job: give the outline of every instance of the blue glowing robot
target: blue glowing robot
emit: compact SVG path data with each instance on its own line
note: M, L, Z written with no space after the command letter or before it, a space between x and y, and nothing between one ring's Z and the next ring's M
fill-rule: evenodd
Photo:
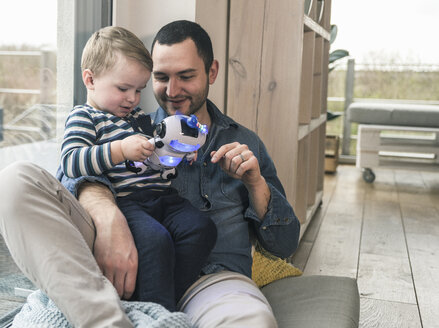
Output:
M175 178L177 173L176 166L184 159L189 162L194 159L197 150L204 145L208 131L207 126L199 123L195 115L188 116L179 114L166 117L163 121L158 124L155 129L156 135L148 141L156 146L152 155L146 159L144 163L134 162L133 164L139 174L145 171L142 166L147 166L154 170L161 172L161 177L165 179L170 179Z

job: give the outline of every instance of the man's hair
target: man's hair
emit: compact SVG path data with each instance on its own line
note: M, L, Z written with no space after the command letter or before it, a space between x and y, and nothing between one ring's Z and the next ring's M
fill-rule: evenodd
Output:
M212 43L210 38L206 31L197 23L185 20L180 20L169 23L161 28L156 35L152 43L151 52L153 54L154 46L157 42L162 45L171 45L182 42L189 38L196 44L198 54L203 61L205 66L206 73L208 73L212 64L214 58L213 53Z
M129 58L136 60L144 66L150 71L152 71L153 64L151 56L141 40L133 33L122 27L108 26L96 31L88 40L83 50L81 64L81 70L89 69L97 76L113 67L117 60L120 54Z

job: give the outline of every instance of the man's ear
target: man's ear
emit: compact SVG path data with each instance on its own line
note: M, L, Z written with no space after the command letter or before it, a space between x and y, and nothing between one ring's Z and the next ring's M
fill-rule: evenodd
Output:
M83 69L82 76L83 82L87 89L90 90L94 90L94 76L93 72L89 69L85 69L84 71Z
M213 60L212 64L209 70L209 84L213 84L215 81L217 77L219 68L219 64L217 60Z

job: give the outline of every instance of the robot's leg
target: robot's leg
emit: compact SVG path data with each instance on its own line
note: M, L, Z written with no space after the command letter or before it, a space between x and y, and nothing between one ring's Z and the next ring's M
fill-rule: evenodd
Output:
M168 180L175 179L177 176L177 172L176 168L170 168L172 169L167 169L162 171L161 173L161 177L166 180Z

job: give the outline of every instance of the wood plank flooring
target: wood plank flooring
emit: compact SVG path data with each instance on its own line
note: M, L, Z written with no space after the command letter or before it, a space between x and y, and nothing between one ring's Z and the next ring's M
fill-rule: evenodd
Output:
M375 169L376 179L374 183L369 184L363 181L360 170L351 165L340 165L335 175L325 175L323 203L303 237L298 250L292 259L294 264L303 270L305 275L321 274L352 277L357 279L361 300L360 327L410 327L439 328L439 173L402 170Z

